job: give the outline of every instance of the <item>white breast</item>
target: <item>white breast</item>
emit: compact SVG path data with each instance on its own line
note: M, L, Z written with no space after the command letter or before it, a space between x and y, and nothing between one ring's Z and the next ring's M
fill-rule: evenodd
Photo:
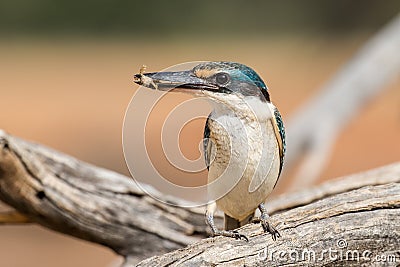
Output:
M264 201L273 188L278 177L280 162L278 145L271 120L272 114L268 103L262 102L256 98L247 99L250 104L247 108L240 103L215 109L211 116L210 129L210 139L213 157L214 158L210 165L208 178L209 182L208 189L209 197L217 202L217 206L228 215L239 220L243 219L255 211L258 205Z

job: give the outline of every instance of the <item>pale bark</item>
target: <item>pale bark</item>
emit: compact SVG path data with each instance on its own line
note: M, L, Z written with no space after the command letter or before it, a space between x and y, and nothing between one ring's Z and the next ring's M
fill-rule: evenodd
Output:
M74 158L37 144L30 143L6 134L0 131L0 199L17 210L20 214L8 212L0 215L3 223L20 223L24 220L31 221L60 232L107 246L124 256L129 255L143 257L176 249L198 240L206 235L206 227L204 223L203 210L199 208L187 209L167 205L159 202L147 196L131 178L82 162ZM166 201L178 205L181 200L167 197L162 197Z
M245 226L239 230L250 237L250 243L222 237L199 240L207 235L207 230L203 215L203 208L179 208L180 200L160 195L159 197L178 206L170 206L157 201L145 195L138 185L130 178L83 162L54 150L13 137L0 131L0 199L15 209L14 213L0 214L0 223L16 223L33 222L57 231L83 239L107 246L128 259L124 266L128 266L140 259L174 250L174 252L145 260L140 266L232 266L259 266L268 265L277 266L281 261L263 261L259 257L267 246L270 251L311 249L318 254L324 249L337 249L335 242L346 240L349 250L357 249L361 251L368 249L375 254L394 255L400 246L400 162L382 168L332 181L307 190L282 196L267 202L267 207L282 236L277 242L273 242L269 234L263 234L259 224ZM333 264L328 257L315 265ZM310 262L295 262L293 266L307 266ZM221 217L217 215L217 222L221 225ZM335 264L341 265L343 261L336 261ZM175 250L188 245L184 250Z

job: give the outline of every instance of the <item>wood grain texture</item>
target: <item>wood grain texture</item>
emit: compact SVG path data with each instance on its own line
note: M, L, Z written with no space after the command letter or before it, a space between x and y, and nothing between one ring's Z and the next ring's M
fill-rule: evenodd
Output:
M249 242L234 240L224 237L210 238L176 251L160 256L156 256L139 263L138 266L298 266L359 266L363 264L367 266L396 266L395 262L400 263L400 183L391 183L382 185L368 186L327 197L304 206L297 207L271 217L282 235L276 242L272 241L271 236L263 232L258 224L244 226L240 229L241 233L250 237ZM393 262L379 262L376 256L389 258Z
M399 256L400 238L400 162L371 171L337 179L303 191L280 196L267 202L267 208L273 215L272 220L283 235L277 242L273 242L269 234L264 234L259 224L246 225L239 230L250 237L250 243L222 237L200 239L208 236L202 208L180 208L181 200L160 195L165 204L147 196L140 188L144 187L156 194L160 194L148 185L138 185L130 178L80 161L74 158L38 144L30 143L0 131L0 199L17 211L0 215L1 223L13 223L33 222L57 231L109 247L127 259L125 266L132 266L141 259L156 255L161 255L142 261L139 266L275 266L281 265L296 266L310 266L310 260L296 261L280 256L279 252L304 251L314 251L316 259L311 265L322 266L360 265L361 261L349 261L342 258L332 259L328 255L322 256L324 249L338 250L338 242L344 242L348 245L342 251L355 250L362 253L366 250L371 251L373 258L377 255ZM217 216L218 225L222 224L221 216ZM266 247L268 251L266 260L264 254ZM178 206L166 205L167 201Z
M194 242L207 235L203 208L185 209L168 205L157 201L147 196L133 180L117 173L93 166L66 155L40 145L27 142L0 131L0 199L34 222L54 230L70 235L107 246L122 255L129 255L144 258L148 256L176 249ZM161 197L167 202L179 205L181 200L170 197ZM147 190L154 190L148 186Z

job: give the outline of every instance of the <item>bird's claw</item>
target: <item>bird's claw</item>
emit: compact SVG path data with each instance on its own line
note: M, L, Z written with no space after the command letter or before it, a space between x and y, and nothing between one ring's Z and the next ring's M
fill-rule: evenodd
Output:
M231 232L235 235L233 237L236 239L240 240L241 239L245 240L247 242L249 241L248 237L245 235L241 234L237 231L236 230Z
M269 223L267 219L261 219L261 224L263 228L264 232L269 232L272 236L272 238L275 242L277 238L281 237L281 236L277 229Z
M225 231L219 231L215 233L214 232L214 236L222 236L234 238L238 240L242 239L246 241L247 242L249 241L248 237L245 235L241 234L237 231L236 230L232 231L227 231L223 230Z

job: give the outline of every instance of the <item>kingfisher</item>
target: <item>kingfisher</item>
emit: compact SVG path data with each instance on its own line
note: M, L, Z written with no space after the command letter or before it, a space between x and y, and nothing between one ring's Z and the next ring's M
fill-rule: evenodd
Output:
M271 101L269 89L261 78L252 68L240 63L219 61L221 62L202 62L187 70L145 73L142 69L139 74L134 75L134 82L149 88L165 91L180 91L209 99L213 108L207 119L205 124L203 144L205 161L208 171L208 179L207 190L210 201L207 206L206 217L206 222L211 229L213 236L225 236L248 241L248 237L240 233L235 229L253 221L257 208L261 214L258 220L261 224L264 232L270 232L274 241L281 235L272 224L264 203L267 197L277 184L283 167L286 148L285 137L285 130L282 118L277 108ZM217 208L224 212L224 230L218 229L214 222L214 214Z

